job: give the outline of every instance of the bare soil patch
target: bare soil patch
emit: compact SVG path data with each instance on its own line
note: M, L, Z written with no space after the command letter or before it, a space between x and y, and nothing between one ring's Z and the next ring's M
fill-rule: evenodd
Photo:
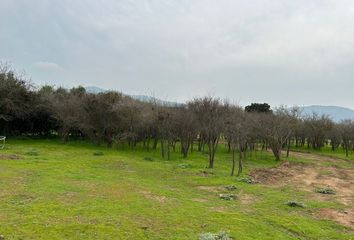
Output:
M160 203L164 203L168 201L167 197L163 196L157 195L154 194L149 191L140 191L141 194L146 198L150 200L152 200L156 201Z
M301 152L291 151L290 154L291 156L300 157L298 158L303 158L311 160L313 160L321 162L325 161L328 162L338 163L338 161L347 161L342 159L341 159L331 156L327 156L316 154L311 153L307 153Z
M202 203L208 202L208 200L207 199L197 198L193 198L192 201Z
M324 208L326 209L321 209L318 214L320 217L333 220L343 225L351 228L354 229L354 213L351 209L351 211L339 211L335 209L334 209Z
M7 154L9 155L5 154L1 154L0 156L0 160L17 160L22 158L18 155L14 154Z
M338 166L344 165L349 163L341 159L313 154L301 153L295 152L291 154L306 159L316 160L316 162L312 164L302 164L289 162L285 162L275 168L265 169L257 169L251 172L251 176L260 183L276 187L287 185L292 185L304 191L312 192L312 198L323 201L337 201L347 206L347 214L333 210L322 210L319 216L332 219L346 226L353 226L352 222L354 218L353 214L354 208L354 167L350 168L340 168L333 166L328 166L321 164L330 162ZM325 195L315 192L316 188L322 188L327 187L335 190L336 194L334 195Z
M198 186L197 188L201 190L202 190L213 193L217 193L221 191L225 191L226 190L222 187L218 186Z
M203 170L204 171L200 171L198 174L199 176L206 177L210 177L208 176L213 175L213 172L211 172Z
M249 205L248 206L256 202L257 201L257 197L251 194L242 193L244 192L242 191L238 194L238 198L241 204L245 205Z
M210 207L209 209L216 212L226 212L227 208L228 207L222 206L213 206L215 207Z
M127 166L127 164L123 161L119 160L114 163L115 168L121 169L125 169Z

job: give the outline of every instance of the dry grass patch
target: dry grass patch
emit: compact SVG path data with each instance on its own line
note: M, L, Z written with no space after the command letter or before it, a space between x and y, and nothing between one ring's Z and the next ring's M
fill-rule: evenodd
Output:
M202 203L208 202L208 200L207 199L199 198L193 198L192 201Z
M169 200L168 199L166 196L162 196L154 194L149 191L144 190L139 192L146 198L150 200L156 201L160 203L165 203Z
M226 210L229 209L225 206L214 206L209 208L211 211L223 213L228 211Z
M1 154L0 156L0 160L17 160L22 158L21 156L14 154Z
M333 220L342 225L349 227L354 230L354 212L353 210L343 211L336 210L336 209L325 208L319 210L318 215L322 218Z
M253 204L254 203L258 200L257 197L251 194L246 194L242 192L240 192L240 195L239 193L238 198L241 204L245 205L249 205L248 206Z
M308 165L285 162L278 167L267 169L258 169L251 172L251 176L261 183L276 187L287 185L292 185L305 191L312 192L311 197L316 200L334 202L332 201L337 201L347 206L347 211L340 211L333 209L321 209L318 215L324 218L333 220L343 225L353 228L354 222L354 187L354 168L340 168L333 166L328 166L320 163L327 163L329 162L335 165L340 165L345 160L338 159L333 157L329 157L312 154L300 153L291 153L298 157L314 160L317 162L316 163ZM320 194L315 191L319 188L325 188L334 189L336 194L328 195Z
M197 188L201 190L206 191L212 193L217 193L221 191L225 191L224 187L216 186L198 186Z

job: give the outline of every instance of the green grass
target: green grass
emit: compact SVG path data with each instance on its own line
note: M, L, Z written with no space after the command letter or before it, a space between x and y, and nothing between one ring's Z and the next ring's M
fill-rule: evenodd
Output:
M338 202L318 202L310 198L309 193L299 191L291 187L282 187L278 188L256 184L249 184L238 181L236 177L230 177L230 156L221 145L216 158L215 169L211 171L207 169L207 155L196 151L184 160L179 153L172 153L171 161L162 160L159 151L127 150L108 149L85 142L71 142L63 145L56 140L10 140L0 154L18 154L22 159L0 159L0 234L7 239L185 239L197 239L201 233L227 231L236 239L352 239L351 230L332 221L318 219L313 212L322 207L342 207ZM246 161L244 168L244 178L251 169L263 167L272 167L278 164L268 152L258 153ZM250 196L251 201L243 202L242 200L228 201L219 198L219 193L231 193L223 187L227 185L234 185L238 188L231 194ZM291 208L285 204L290 200L305 202L306 208ZM209 192L208 188L218 190Z
M303 152L308 153L313 153L325 156L340 158L346 160L350 160L354 161L354 151L350 151L348 152L349 154L347 158L345 151L342 147L337 148L334 152L330 146L327 146L323 147L319 150L312 149L311 146L309 149L307 146L299 147L301 146L297 147L293 146L291 149L295 151Z

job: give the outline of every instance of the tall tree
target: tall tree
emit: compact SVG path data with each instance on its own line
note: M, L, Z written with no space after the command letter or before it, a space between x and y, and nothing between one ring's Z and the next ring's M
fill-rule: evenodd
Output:
M209 161L209 168L214 168L215 153L216 153L220 135L223 129L224 106L219 99L210 97L205 97L203 98L197 98L192 101L188 103L188 106L195 115L196 120L200 130L200 133L204 138L208 147Z

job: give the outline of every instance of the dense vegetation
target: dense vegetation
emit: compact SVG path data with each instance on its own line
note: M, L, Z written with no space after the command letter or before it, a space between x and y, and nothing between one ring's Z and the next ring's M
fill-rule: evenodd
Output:
M328 117L314 114L302 119L297 108L288 108L282 107L272 110L268 104L252 104L244 109L240 107L213 97L196 98L182 105L170 106L165 106L155 102L144 102L136 100L115 91L111 91L97 94L87 93L83 87L78 87L67 89L60 87L44 86L37 88L24 80L6 65L2 64L0 68L0 124L1 134L9 136L28 135L34 136L59 135L63 143L72 138L88 139L97 144L106 143L109 148L113 146L135 148L138 143L142 143L146 151L154 150L160 144L162 158L170 159L171 151L176 151L177 142L181 153L184 157L195 150L208 153L209 157L209 168L214 168L215 154L220 143L225 143L232 154L232 175L235 169L235 153L238 153L238 174L242 172L242 159L246 153L250 154L258 149L271 149L276 160L280 160L282 148L289 150L291 145L320 149L329 143L333 150L342 147L348 156L354 147L354 122L350 120L344 120L340 123L335 123Z

